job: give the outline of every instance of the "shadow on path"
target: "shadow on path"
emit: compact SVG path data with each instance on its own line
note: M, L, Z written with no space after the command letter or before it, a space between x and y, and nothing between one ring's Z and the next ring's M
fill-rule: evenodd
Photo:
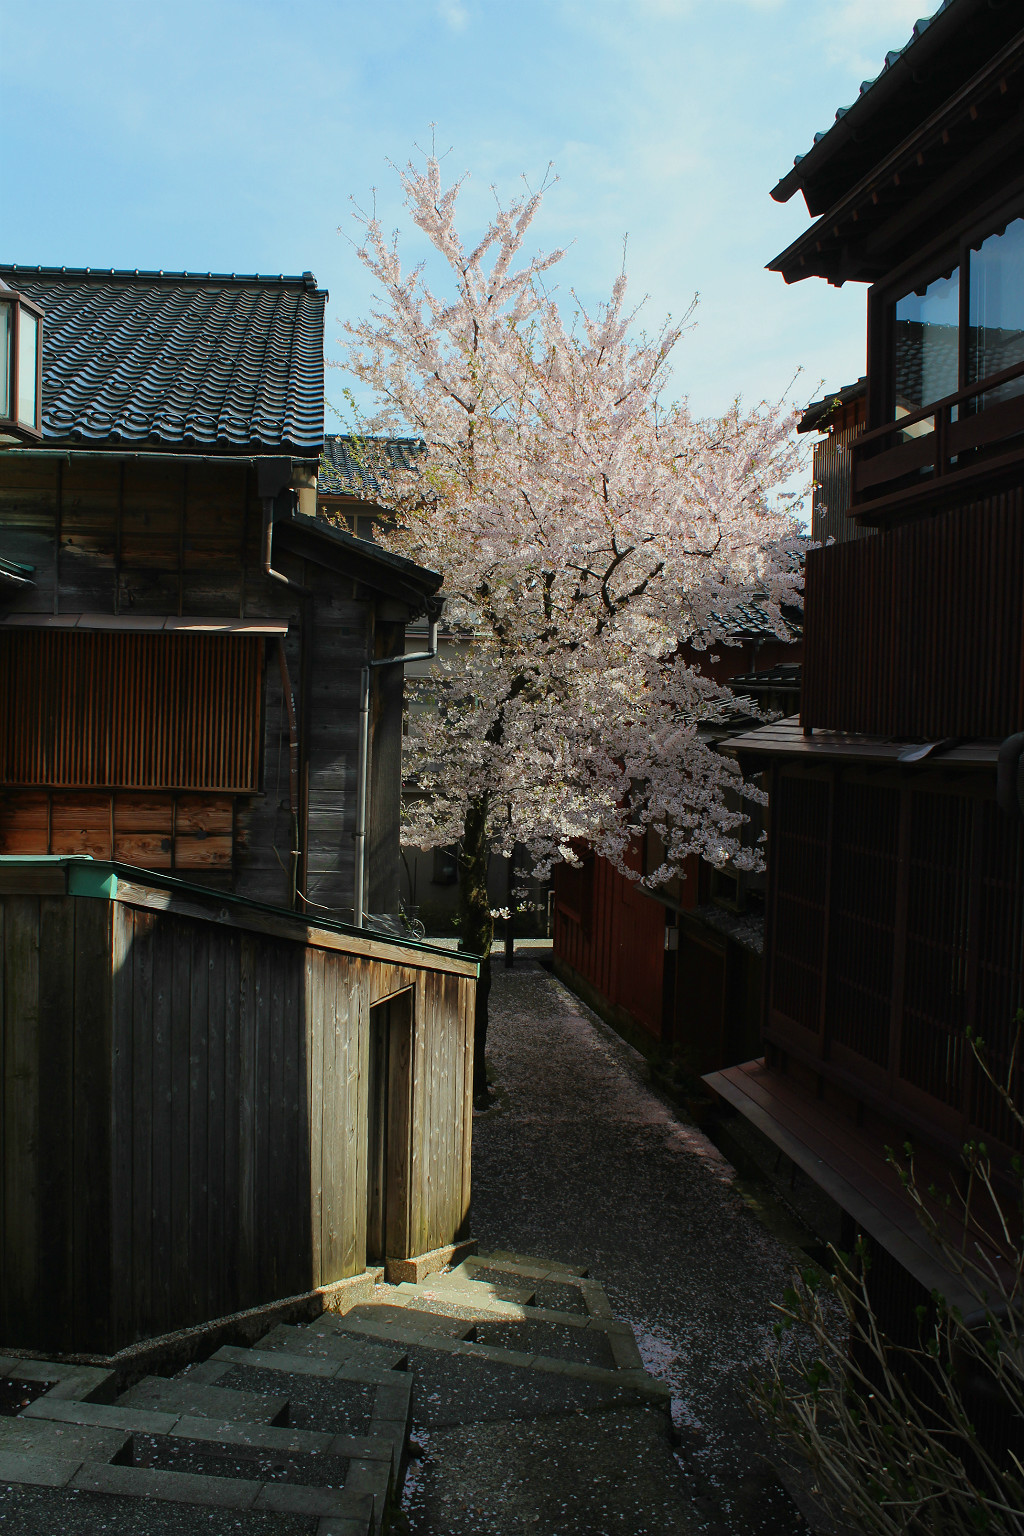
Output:
M572 993L533 962L495 971L488 1055L498 1093L497 1107L474 1121L472 1231L482 1250L507 1249L589 1267L604 1286L615 1313L632 1324L647 1370L671 1384L679 1473L696 1519L692 1528L721 1536L790 1536L808 1527L762 1457L764 1443L743 1402L747 1371L771 1345L772 1305L787 1285L793 1258L751 1215L735 1188L733 1168L698 1130L681 1122L643 1080L642 1060L594 1017Z

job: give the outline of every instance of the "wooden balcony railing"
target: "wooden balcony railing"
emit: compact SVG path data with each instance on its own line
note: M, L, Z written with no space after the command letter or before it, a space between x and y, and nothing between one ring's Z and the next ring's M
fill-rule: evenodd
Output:
M967 494L970 481L989 478L1024 461L1024 383L1020 393L987 406L971 408L972 403L1014 381L1024 379L1024 361L862 435L850 445L852 465L851 513L871 522L884 520L884 515L911 509L913 503L956 488L956 495Z

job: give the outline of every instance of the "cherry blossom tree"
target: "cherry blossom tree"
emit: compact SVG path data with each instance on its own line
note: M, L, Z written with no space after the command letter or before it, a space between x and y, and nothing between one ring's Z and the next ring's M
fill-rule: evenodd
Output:
M414 802L406 840L421 848L459 844L463 948L488 956L494 931L486 882L490 850L523 845L542 875L585 843L622 869L630 841L652 827L665 845L665 864L648 879L667 880L690 853L750 868L758 853L742 847L736 797L758 795L700 733L728 707L729 693L679 656L681 640L700 650L726 644L736 606L757 600L784 635L780 606L798 600L800 533L782 489L799 467L791 414L767 406L697 421L684 401L664 404L669 362L687 322L668 322L653 336L639 334L621 274L605 304L589 310L574 296L561 305L548 277L563 251L529 256L524 247L544 191L501 205L476 243L465 245L454 222L463 180L446 186L434 155L401 173L407 208L445 277L443 291L430 285L424 263L407 268L374 215L360 215L359 256L378 283L378 303L369 317L348 327L348 366L375 394L380 409L360 425L364 452L372 456L374 435L417 432L425 446L416 474L391 476L382 500L396 512L390 546L443 573L447 621L464 640L424 684L432 704L412 716L410 765L426 795ZM489 963L485 958L479 991L476 1086L483 1089Z

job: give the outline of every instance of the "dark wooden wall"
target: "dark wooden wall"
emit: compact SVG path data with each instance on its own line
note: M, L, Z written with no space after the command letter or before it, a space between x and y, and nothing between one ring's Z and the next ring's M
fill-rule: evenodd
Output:
M189 616L286 623L284 646L302 756L294 808L289 777L289 723L276 638L263 642L262 721L258 790L231 796L226 817L223 797L194 797L188 804L153 787L129 797L121 784L84 786L65 792L50 784L0 789L0 852L83 852L172 869L271 904L290 905L292 849L301 847L297 888L312 912L341 918L351 915L359 671L376 646L402 650L402 626L392 621L376 626L381 594L275 546L274 566L313 595L308 599L263 575L261 560L262 513L252 469L243 464L30 460L5 456L0 464L0 548L6 557L33 565L35 585L15 593L3 610L51 617L85 612L119 616ZM400 667L380 678L376 690L369 910L397 909L402 671Z
M782 766L773 770L769 924L766 950L766 1034L770 1047L793 1054L882 1108L895 1108L956 1147L971 1134L1014 1142L1018 1136L999 1100L975 1065L964 1034L969 1026L988 1042L997 1073L1008 1070L1015 1033L1015 1013L1024 1001L1024 829L997 808L991 775L828 768L806 770Z
M220 910L206 898L121 883L117 899L40 893L0 896L0 1005L3 1123L0 1211L3 1263L0 1291L0 1345L101 1352L361 1273L366 1265L368 1010L381 999L412 989L413 1024L407 1166L401 1174L402 1258L441 1246L464 1234L469 1209L473 990L472 968L462 962L344 937L236 905Z
M584 982L583 994L616 1024L656 1045L662 1039L666 910L602 857L587 856L581 868L561 864L555 871L553 950L557 965L573 986Z
M909 738L1004 737L1024 727L1024 490L1017 488L855 541L810 551L806 559L805 646L801 719L808 726Z

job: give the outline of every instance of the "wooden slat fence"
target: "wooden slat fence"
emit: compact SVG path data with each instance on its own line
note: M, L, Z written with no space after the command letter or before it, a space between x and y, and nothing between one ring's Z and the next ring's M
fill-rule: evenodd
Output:
M805 649L801 718L804 726L914 739L1003 738L1024 726L1024 489L1016 489L881 532L877 536L809 551L806 562Z
M219 898L194 893L185 904L156 891L152 902L45 893L0 895L0 999L3 1129L0 1187L0 1346L103 1351L328 1284L366 1268L369 1009L383 997L405 995L411 1004L407 1149L399 1178L405 1194L402 1259L464 1236L469 1207L473 993L472 969L411 952L409 963L344 948L343 939L322 943L291 918L235 920L245 905L217 908Z

